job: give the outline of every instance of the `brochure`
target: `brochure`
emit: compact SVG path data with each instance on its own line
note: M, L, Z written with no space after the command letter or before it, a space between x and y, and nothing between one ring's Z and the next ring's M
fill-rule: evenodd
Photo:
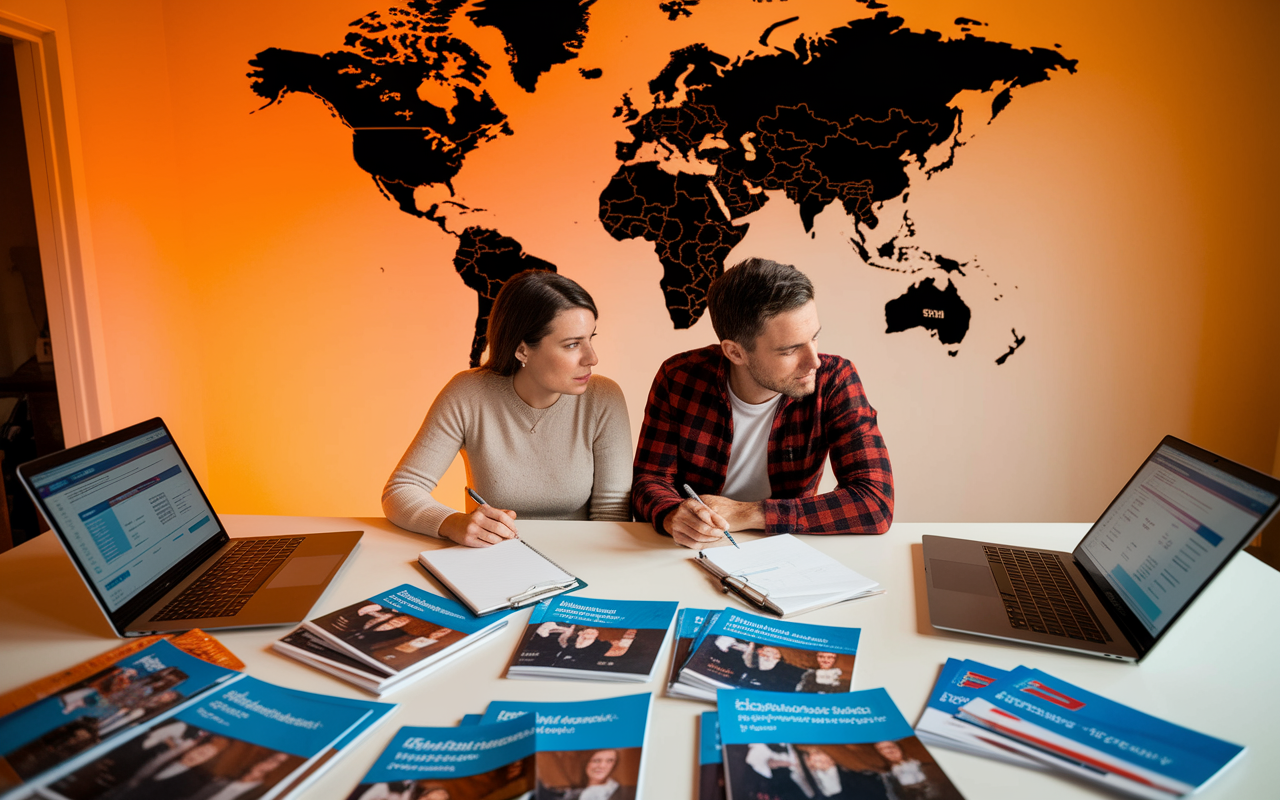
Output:
M707 609L683 608L677 612L675 628L675 638L666 689L669 696L678 679L680 670L687 661L698 633L712 611Z
M845 693L851 690L860 629L787 622L727 609L716 620L681 670L679 682L690 696L714 701L716 689L747 688L783 692L810 693Z
M287 689L246 676L205 695L165 720L156 723L42 788L39 796L61 800L85 800L107 796L116 799L163 797L169 800L225 794L243 800L277 795L280 784L290 784L335 746L372 712L368 705Z
M481 643L496 639L494 635L505 626L499 625L467 638L466 646L443 655L424 666L404 674L386 676L364 662L330 648L324 640L309 630L301 627L271 644L272 648L282 654L341 679L375 695L381 696L426 676L447 665Z
M960 708L974 698L977 691L986 687L997 679L1008 675L1007 671L971 660L948 659L941 672L915 730L921 741L1009 762L1017 765L1040 769L1047 768L1040 761L1026 757L983 728L956 716Z
M698 800L725 800L726 796L723 764L718 726L718 712L705 711L700 714L699 727L698 770Z
M1021 666L977 692L975 698L960 708L961 716L1001 736L1002 741L1030 757L1074 775L1141 798L1184 797L1200 789L1242 755L1246 748L1168 722L1095 694L1043 672Z
M759 797L929 798L933 800L957 800L961 795L917 737L884 688L828 695L795 695L749 690L723 690L718 693L718 716L728 800L755 800Z
M647 693L606 699L575 702L532 702L494 701L487 707L482 725L503 722L533 713L536 723L536 790L538 798L579 797L588 792L615 800L632 800L642 796L643 763L652 696Z
M502 722L446 728L404 727L399 730L357 787L348 796L349 800L412 798L423 800L459 800L463 798L484 798L488 800L505 800L530 797L535 789L535 720L527 714Z
M604 600L573 595L557 597L537 603L506 675L510 678L550 678L634 682L647 682L653 678L659 656L669 637L678 604L673 601L638 601Z
M702 623L698 628L689 646L688 652L678 666L673 659L672 672L672 680L668 683L666 694L671 697L701 700L707 699L704 694L696 693L679 681L680 671L688 662L689 657L698 649L705 638L709 630L717 621L722 611L712 610L707 613Z
M162 639L55 693L0 718L0 791L18 786L69 762L74 758L168 713L191 698L240 673L207 662L182 651Z
M353 727L308 767L292 775L289 780L281 783L276 791L276 796L285 797L304 790L310 786L344 754L349 752L391 716L399 707L398 705L337 697L325 696L326 701L367 709L370 713ZM300 693L307 697L309 693Z
M409 584L404 584L387 592L309 621L273 645L277 651L379 694L389 691L411 676L422 674L507 624L508 611L478 619L461 604Z

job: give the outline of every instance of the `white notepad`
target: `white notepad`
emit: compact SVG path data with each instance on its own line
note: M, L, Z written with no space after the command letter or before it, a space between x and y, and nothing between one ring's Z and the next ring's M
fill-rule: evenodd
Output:
M423 551L419 554L418 562L440 581L478 616L506 609L519 608L579 587L585 584L553 562L522 539L509 539L488 547L474 548L460 545Z
M745 543L739 548L723 547L700 551L695 561L720 579L727 590L732 590L756 606L785 617L855 598L881 593L879 584L789 534L782 534Z

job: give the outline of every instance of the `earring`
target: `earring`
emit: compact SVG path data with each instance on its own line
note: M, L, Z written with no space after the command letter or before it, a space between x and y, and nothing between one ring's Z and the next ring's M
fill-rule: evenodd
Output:
M524 361L520 361L520 368L524 368L526 366L526 362Z

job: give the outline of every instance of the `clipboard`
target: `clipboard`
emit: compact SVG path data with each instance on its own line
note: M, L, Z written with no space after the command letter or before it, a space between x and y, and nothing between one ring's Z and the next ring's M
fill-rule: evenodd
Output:
M586 582L566 571L523 539L510 539L489 547L473 548L461 545L422 551L418 558L419 563L477 616L527 607L547 598L586 587Z
M718 579L723 592L736 594L752 606L784 618L837 603L884 593L880 585L788 534L782 534L747 543L735 550L724 548L709 557L705 551L699 551L694 561Z

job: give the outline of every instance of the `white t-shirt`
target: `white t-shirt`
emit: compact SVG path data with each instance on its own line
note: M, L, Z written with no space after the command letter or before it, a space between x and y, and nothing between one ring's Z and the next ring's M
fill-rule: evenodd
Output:
M769 436L774 418L782 398L781 393L763 403L752 405L738 398L731 387L727 385L732 410L733 438L725 484L722 495L736 501L751 502L768 499L771 495L767 458Z

